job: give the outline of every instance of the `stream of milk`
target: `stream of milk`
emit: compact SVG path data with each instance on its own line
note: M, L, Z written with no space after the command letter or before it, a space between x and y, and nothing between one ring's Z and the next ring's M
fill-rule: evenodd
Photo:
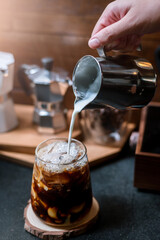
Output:
M82 110L90 101L89 99L82 99L76 102L75 100L74 109L74 110L72 114L70 126L69 131L68 143L67 154L71 153L70 152L70 147L72 135L73 130L76 117Z
M70 126L69 131L68 143L67 154L71 153L70 152L70 147L72 135L73 130L76 117L87 105L93 101L97 94L99 90L99 86L97 85L97 81L94 81L89 84L88 85L84 92L78 92L77 88L76 91L76 97L74 105L74 109L72 114Z

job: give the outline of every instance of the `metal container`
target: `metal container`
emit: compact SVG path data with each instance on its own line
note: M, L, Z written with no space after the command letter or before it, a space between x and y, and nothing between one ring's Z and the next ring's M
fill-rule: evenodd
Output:
M106 108L96 109L86 109L81 112L80 123L85 141L92 144L95 143L101 145L105 145L115 147L119 147L123 146L125 142L128 137L128 124L130 120L131 116L131 110L121 109L116 109L108 107L104 107Z
M105 106L109 106L120 109L124 109L130 107L135 108L139 108L143 107L149 103L152 99L154 95L156 87L156 76L154 72L153 68L150 62L145 59L127 55L110 56L106 56L103 49L99 49L98 54L99 52L100 57L95 58L95 57L88 55L81 58L76 65L73 74L73 90L76 97L76 102L85 97L92 85L96 85L96 90L94 93L94 97L93 101L88 104L85 108L93 109L96 108L104 108Z

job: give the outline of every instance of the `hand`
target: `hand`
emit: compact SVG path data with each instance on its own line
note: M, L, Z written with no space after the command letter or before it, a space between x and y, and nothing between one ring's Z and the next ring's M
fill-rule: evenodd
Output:
M88 43L91 48L95 49L101 46L105 46L106 51L114 50L123 50L130 51L135 50L141 41L141 36L148 33L152 33L160 30L160 0L153 0L155 1L147 0L117 0L110 3L106 8L99 19L93 30L92 35Z

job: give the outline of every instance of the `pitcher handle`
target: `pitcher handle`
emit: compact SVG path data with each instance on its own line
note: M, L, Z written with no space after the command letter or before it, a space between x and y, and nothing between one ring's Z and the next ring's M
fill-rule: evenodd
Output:
M99 57L106 58L107 56L105 48L105 46L102 46L96 49L98 53ZM141 50L142 52L142 46L140 43L139 45L136 49L136 51L140 52ZM119 51L117 52L122 52L123 54L123 51Z
M99 57L101 57L106 58L107 54L106 56L105 46L102 46L96 49L98 53Z

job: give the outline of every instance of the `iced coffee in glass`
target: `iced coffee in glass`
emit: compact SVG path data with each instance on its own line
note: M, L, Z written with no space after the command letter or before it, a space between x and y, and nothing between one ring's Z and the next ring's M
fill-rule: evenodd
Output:
M41 143L36 149L36 157L33 170L32 182L31 191L31 200L32 208L35 214L42 220L46 223L52 225L61 226L68 225L74 223L79 220L90 210L92 203L92 194L89 169L87 155L85 146L80 142L76 140L72 139L70 147L70 151L67 155L67 139L50 139Z

